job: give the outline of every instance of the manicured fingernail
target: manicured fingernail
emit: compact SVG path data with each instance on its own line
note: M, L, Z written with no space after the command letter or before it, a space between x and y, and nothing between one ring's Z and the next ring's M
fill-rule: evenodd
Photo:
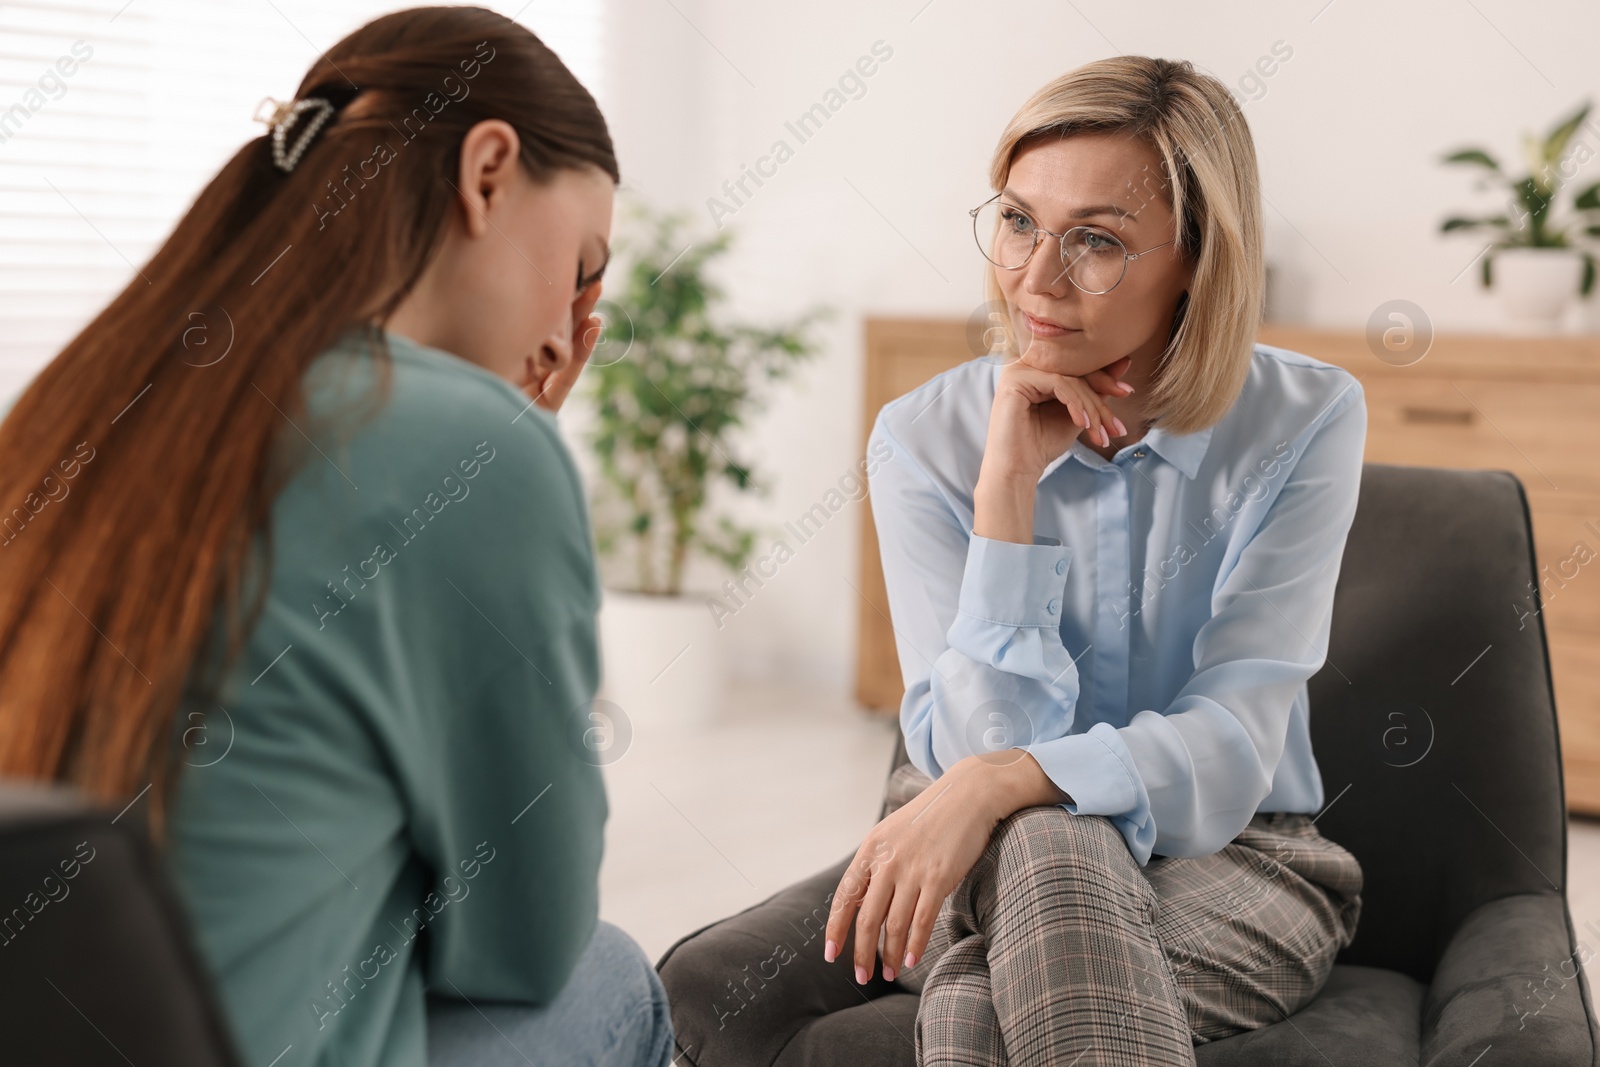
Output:
M1125 436L1127 433L1125 426L1119 418L1114 417L1113 422L1118 432L1118 436Z
M1123 391L1124 395L1128 394L1134 391L1134 387L1125 382L1118 382L1117 385Z
M886 981L893 981L895 977L895 971L886 961L883 966L883 976Z
M838 952L838 946L832 939L826 941L825 946L825 961L830 963L834 961Z
M908 969L915 966L916 962L916 958L914 953L908 951L903 962L904 968Z
M869 973L866 967L858 965L855 970L857 983L863 985L867 983L869 977Z

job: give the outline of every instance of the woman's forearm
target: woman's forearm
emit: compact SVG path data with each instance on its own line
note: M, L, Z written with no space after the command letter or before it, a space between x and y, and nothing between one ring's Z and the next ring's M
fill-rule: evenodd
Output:
M1072 799L1051 781L1035 758L1023 749L1011 748L994 752L977 754L960 762L972 765L966 770L982 779L980 793L991 805L990 812L996 822L1025 807L1053 804ZM974 535L1029 545L1034 543L1034 513L1037 479L1014 475L993 476L982 472L974 492Z
M1030 480L1024 476L987 477L981 473L974 494L974 533L979 536L1029 545L1034 543L1034 512L1038 481L1037 477Z
M977 792L989 809L989 813L995 823L1023 808L1073 801L1071 796L1056 786L1033 756L1024 749L1010 748L993 752L979 753L960 761L956 766L981 781Z

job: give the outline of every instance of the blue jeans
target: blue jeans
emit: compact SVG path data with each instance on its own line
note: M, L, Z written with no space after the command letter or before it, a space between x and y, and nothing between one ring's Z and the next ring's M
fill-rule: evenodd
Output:
M551 1003L540 1007L502 1002L469 1004L458 1000L429 997L427 1004L428 1067L567 1067L670 1067L674 1053L674 1037L666 993L652 963L629 934L612 924L601 920L566 985Z

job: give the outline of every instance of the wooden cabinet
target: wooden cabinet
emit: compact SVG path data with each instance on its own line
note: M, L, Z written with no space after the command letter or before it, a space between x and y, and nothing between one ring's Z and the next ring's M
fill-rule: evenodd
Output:
M880 408L890 400L909 392L938 374L976 356L967 340L967 323L963 320L927 319L867 319L865 326L865 393L862 450ZM891 716L897 715L904 689L886 595L871 507L861 508L862 522L860 551L856 699L867 708Z
M1365 456L1370 462L1510 470L1522 480L1529 499L1560 730L1569 810L1600 815L1600 336L1529 337L1481 335L1438 335L1422 360L1401 367L1377 358L1361 332L1267 325L1259 333L1259 340L1341 365L1358 377L1366 394L1369 420Z
M1530 503L1562 742L1569 810L1600 815L1600 336L1526 337L1479 335L1438 335L1423 358L1403 367L1376 357L1360 331L1266 325L1259 340L1344 366L1362 382L1368 409L1367 459L1374 462L1510 470L1523 481ZM866 324L866 397L863 440L882 404L973 356L964 319L869 319ZM868 707L895 715L903 691L870 510L863 509L856 697Z

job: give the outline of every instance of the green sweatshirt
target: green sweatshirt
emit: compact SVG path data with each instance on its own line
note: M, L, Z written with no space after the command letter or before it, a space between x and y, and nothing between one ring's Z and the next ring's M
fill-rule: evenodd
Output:
M303 421L283 431L318 447L272 506L273 557L267 606L216 707L181 709L173 739L181 761L167 858L244 1056L253 1066L424 1067L424 994L545 1004L561 989L595 928L603 825L608 810L597 758L583 743L600 671L594 626L599 597L590 524L578 474L553 420L509 382L463 359L392 334L393 395L346 445ZM336 416L365 395L375 369L364 344L350 332L312 364L306 378L312 413Z

